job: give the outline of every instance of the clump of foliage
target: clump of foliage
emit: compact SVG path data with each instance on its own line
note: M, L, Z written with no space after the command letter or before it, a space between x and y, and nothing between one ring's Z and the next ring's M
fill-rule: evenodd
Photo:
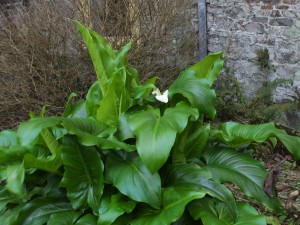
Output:
M239 145L245 148L252 142L262 142L268 139L275 145L278 138L296 158L300 158L300 138L287 135L283 130L278 129L271 123L256 125L244 125L232 122L224 123L217 129L212 129L209 123L204 123L204 118L214 118L216 113L214 106L216 96L211 84L217 79L223 64L222 53L215 53L208 56L200 62L184 70L162 95L155 85L155 77L141 85L138 71L126 63L126 53L131 47L132 43L125 45L118 51L113 50L101 36L76 22L78 28L83 37L91 56L98 79L90 88L85 100L80 100L74 105L70 104L71 96L61 117L45 117L44 112L21 124L17 130L5 130L0 133L0 224L11 225L75 224L106 225L141 225L200 224L226 224L261 225L266 224L266 219L247 203L236 201L232 193L223 183L233 182L247 195L277 213L283 213L279 199L266 195L263 185L267 173L261 162L255 160L249 155L239 151Z
M166 0L162 1L150 0L137 1L87 0L77 0L71 1L61 0L41 1L37 0L15 1L0 1L0 126L1 130L16 127L18 123L28 118L28 112L33 111L37 114L42 106L47 105L47 115L61 115L65 102L72 91L76 92L79 97L83 97L95 80L95 76L92 64L72 24L65 18L74 18L89 26L107 38L115 49L134 39L137 43L128 56L128 60L137 67L143 76L141 79L146 79L159 73L161 83L170 83L179 71L186 67L188 63L194 62L197 57L194 50L197 45L197 35L192 26L190 11L195 7L193 2L188 0Z
M270 81L270 73L272 72L273 68L270 62L269 53L268 49L260 49L256 51L256 56L255 64L260 68L260 72L255 74L255 76L259 77L261 86L251 99L244 95L244 88L236 78L232 69L228 67L225 68L225 72L226 76L218 81L216 86L217 96L218 94L217 106L221 120L227 120L228 118L249 123L260 123L272 121L279 123L285 123L282 118L282 114L293 111L298 110L298 100L285 102L274 102L273 99L274 91L280 86L285 85L289 85L293 82L289 79L279 78Z

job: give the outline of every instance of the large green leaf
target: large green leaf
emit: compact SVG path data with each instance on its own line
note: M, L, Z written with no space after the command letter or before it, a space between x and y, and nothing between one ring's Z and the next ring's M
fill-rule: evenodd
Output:
M236 220L237 216L235 199L230 191L226 187L219 183L211 180L212 176L211 172L206 169L201 167L194 163L185 164L181 163L179 164L174 164L168 169L164 178L165 183L170 186L190 188L196 190L202 189L206 190L208 194L224 202L227 206L228 210L230 213L231 221Z
M155 208L159 208L161 203L161 182L159 174L157 173L152 174L143 163L139 157L132 153L128 155L124 158L110 154L107 159L106 164L106 168L105 172L107 181L113 184L123 194L128 196L132 199L139 202L144 202L149 204Z
M300 159L300 152L299 148L300 142L300 137L291 136L286 134L283 130L277 129L273 123L268 123L257 125L249 125L241 124L234 122L228 122L223 124L220 128L211 132L212 135L226 143L234 147L235 147L253 142L263 142L269 138L278 138L293 155L294 155L295 159Z
M61 154L62 150L62 146L61 145L55 138L51 132L47 129L43 129L41 132L41 135L47 147L51 153L52 154L51 156L43 157L43 152L40 152L44 149L40 148L36 148L36 146L32 149L37 149L34 151L32 151L24 156L24 162L25 168L35 168L50 172L52 172L60 174L58 171L62 164Z
M264 188L264 182L267 172L263 166L262 163L253 159L249 156L245 154L239 153L234 150L228 148L222 147L215 147L209 146L206 150L203 155L206 162L206 166L204 168L208 169L212 174L213 180L220 182L225 182L229 181L234 183L248 196L254 198L276 212L281 212L279 200L275 197L271 198L265 193Z
M82 217L81 218L82 213L77 211L71 210L67 211L64 211L51 214L51 216L47 224L48 225L95 225L97 224L97 220L96 217L90 214L85 215Z
M24 187L25 171L24 164L23 162L21 163L7 166L6 174L7 174L6 184L5 188L14 194L18 195L22 195L24 192Z
M110 225L120 216L125 213L129 213L135 208L136 202L121 194L122 193L112 194L108 193L104 193L101 200L100 205L99 212L99 216L97 225Z
M49 221L48 220L47 225L71 225L75 224L76 220L78 219L81 214L80 212L71 209L68 211L57 212L52 214L51 215Z
M68 131L68 132L77 136L80 143L86 146L92 146L97 145L103 149L114 149L118 150L123 149L126 151L134 151L136 148L118 140L112 135L116 130L116 128L109 126L104 123L101 123L96 120L92 118L77 118L67 119L67 118L62 121L64 126Z
M116 84L116 74L110 81L107 88L107 92L105 94L97 111L97 115L96 116L98 121L105 123L112 126L117 126L118 124L118 115L119 117L118 111L118 107L117 103L118 97L116 94L115 86Z
M5 147L16 146L18 145L17 135L15 131L9 130L5 130L1 132L0 133L0 147L5 148Z
M91 214L88 214L84 216L79 219L75 224L76 225L96 225L97 223L97 218Z
M184 213L180 218L180 219L173 223L171 224L174 225L199 225L199 222L194 220L187 211L186 209Z
M32 201L25 202L5 211L3 214L0 214L0 225L20 225L18 224L27 225L44 225L49 219L52 213L67 211L71 209L71 205L67 202L65 198L37 198Z
M88 49L98 78L102 93L102 96L104 96L106 92L106 89L105 84L110 77L114 63L113 60L114 62L115 55L112 49L101 36L94 32L84 27L83 25L76 21L74 21L77 26L78 29L81 34Z
M129 124L134 133L137 137L137 142L136 144L138 152L142 160L151 172L155 172L159 170L167 160L169 156L171 149L175 142L176 134L182 132L186 126L189 118L191 116L197 117L197 110L191 107L187 104L183 102L179 102L174 108L167 108L161 117L159 110L149 109L146 111L138 112L134 114L129 117Z
M177 136L172 157L173 162L184 162L187 160L195 158L200 158L201 156L209 136L210 130L210 125L208 124L204 125L203 126L201 121L197 121L193 122L190 122L187 126L185 130L179 135Z
M228 210L227 205L222 202L216 201L216 199L205 198L198 200L192 202L189 206L189 210L191 214L195 220L201 219L203 224L204 225L266 225L266 220L263 215L259 215L256 209L246 203L237 203L237 207L238 215L237 221L233 222L230 221L230 215L229 217L230 212Z
M47 128L52 127L58 124L62 120L58 117L50 117L46 118L38 117L37 118L33 118L25 122L21 123L17 131L17 135L21 145L25 145L32 144L36 139L44 128Z
M19 212L19 216L17 217L17 221L13 224L32 225L44 225L49 219L51 215L51 214L59 212L70 211L71 207L70 203L66 202L66 200L61 198L57 199L58 198L37 198L32 201L28 202L27 202L21 205L21 209Z
M218 52L210 54L198 63L188 68L187 70L195 72L196 76L202 79L203 79L207 80L211 87L213 83L216 79L217 79L223 67L223 60L219 59L222 57L223 53L221 52Z
M132 225L169 225L177 220L181 217L184 212L186 205L193 200L203 198L207 192L200 190L196 190L185 188L178 188L170 187L163 190L163 204L161 209L153 211L153 209L150 209L144 213L144 215L136 219L131 222Z
M7 204L10 203L19 203L19 198L15 195L10 192L4 187L0 187L0 216L1 214L5 209Z
M86 99L86 107L87 115L90 116L96 116L97 111L100 105L100 103L103 97L102 94L100 87L100 85L99 81L96 81L90 88L87 94Z
M71 202L74 209L78 209L82 207L87 207L87 205L97 214L103 190L104 184L103 169L103 165L100 156L97 151L91 147L86 147L80 146L73 138L69 138L65 137L63 144L62 159L65 170L61 185L67 189L67 194L68 198Z
M182 73L172 84L169 89L169 95L170 99L174 99L174 95L179 94L187 98L192 107L198 108L199 113L203 113L210 118L214 118L216 111L214 107L216 96L215 91L211 89L210 85L208 81L204 79L199 79L193 71L187 70Z

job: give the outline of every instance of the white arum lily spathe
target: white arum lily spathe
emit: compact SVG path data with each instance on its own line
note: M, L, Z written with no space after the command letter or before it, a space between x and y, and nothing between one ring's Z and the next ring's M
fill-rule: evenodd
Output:
M159 89L156 89L152 91L152 94L154 94L156 99L159 101L164 102L162 103L167 103L168 101L168 90L164 91L162 95Z

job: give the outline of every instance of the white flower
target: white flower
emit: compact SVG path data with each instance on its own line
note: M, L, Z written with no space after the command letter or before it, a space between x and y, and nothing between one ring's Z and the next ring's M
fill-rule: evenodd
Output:
M167 103L168 101L168 90L164 91L164 92L162 95L159 89L156 89L152 91L152 94L157 95L155 96L157 100L162 102Z

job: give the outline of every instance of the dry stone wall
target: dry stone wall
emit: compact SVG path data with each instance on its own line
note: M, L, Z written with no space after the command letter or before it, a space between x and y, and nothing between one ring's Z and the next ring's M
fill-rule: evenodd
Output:
M254 96L257 89L261 87L262 83L261 76L256 76L261 70L255 62L257 58L256 50L268 49L270 57L270 62L273 68L267 78L273 80L277 78L291 79L293 82L289 85L279 86L274 93L274 101L292 101L299 98L300 84L300 0L210 0L207 6L208 46L209 52L220 51L224 51L227 56L227 65L233 69L235 75L244 87L246 95L250 98ZM293 121L295 118L288 118L296 127L300 128L300 115L294 115L298 122Z

